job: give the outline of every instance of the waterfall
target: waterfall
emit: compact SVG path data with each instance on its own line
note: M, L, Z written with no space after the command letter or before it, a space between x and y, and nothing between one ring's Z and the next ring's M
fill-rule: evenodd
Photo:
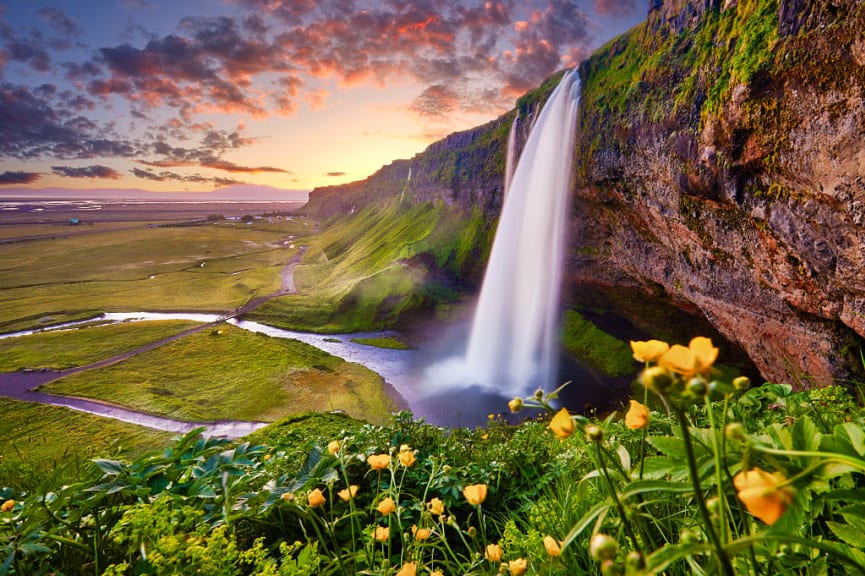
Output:
M509 131L507 143L506 157L505 174L503 190L503 199L507 196L511 183L513 175L516 152L516 131L520 118L518 109Z
M503 206L464 357L440 363L427 372L429 382L435 387L473 386L505 396L522 396L539 387L549 390L556 376L558 345L559 297L566 237L568 202L579 96L578 73L568 70L547 101L534 125L514 171Z

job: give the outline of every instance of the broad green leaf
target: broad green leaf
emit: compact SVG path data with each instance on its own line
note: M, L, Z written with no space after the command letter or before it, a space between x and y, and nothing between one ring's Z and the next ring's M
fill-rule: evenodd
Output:
M646 441L654 448L663 454L669 457L684 461L687 457L687 452L684 443L681 438L673 437L655 437L649 436Z
M834 435L846 439L859 456L865 456L865 429L852 423L848 422L843 424L836 426L834 431Z
M102 470L102 472L107 475L119 475L128 470L127 465L121 461L105 459L96 459L92 461Z
M815 451L819 450L822 435L810 417L806 416L798 419L794 424L792 432L793 446L795 450L810 451Z

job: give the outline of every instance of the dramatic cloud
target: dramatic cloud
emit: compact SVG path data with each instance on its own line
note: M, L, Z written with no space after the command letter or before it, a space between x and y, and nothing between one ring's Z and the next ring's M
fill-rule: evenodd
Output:
M41 175L42 174L30 172L11 171L0 173L0 185L17 185L30 184L40 179Z
M54 92L48 84L35 89L3 83L0 87L0 135L0 156L22 159L35 159L41 157L52 157L60 159L76 158L80 159L109 156L130 157L135 155L138 151L134 143L113 137L108 129L81 115L61 115L62 107L51 99Z
M444 116L456 109L459 103L459 96L452 90L444 85L434 85L425 89L421 95L419 95L409 108L421 116L436 117Z
M636 0L595 0L595 10L600 14L611 15L615 15L619 16L635 12L637 8L636 4Z
M109 167L100 165L91 165L93 166L81 167L57 166L52 166L52 171L56 174L72 178L110 179L117 179L121 178L121 174L115 170Z
M157 173L150 170L144 170L133 167L130 172L135 176L142 179L159 182L172 181L200 184L208 184L214 187L222 187L244 183L241 181L227 178L211 177L207 177L197 173L187 175L169 171L162 171Z

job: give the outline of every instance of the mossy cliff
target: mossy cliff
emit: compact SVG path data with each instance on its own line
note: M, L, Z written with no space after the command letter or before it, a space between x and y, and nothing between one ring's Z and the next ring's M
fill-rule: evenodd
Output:
M865 189L865 3L830 0L652 0L646 21L597 51L580 69L583 89L577 142L568 273L572 296L610 292L641 294L703 319L747 353L767 379L819 386L856 375L860 345L865 331ZM501 205L507 135L512 122L517 121L518 142L524 142L533 116L557 80L557 76L518 102L515 110L484 126L454 134L411 159L397 161L361 183L312 191L309 209L319 215L343 214L395 198L407 204L442 203L465 215L483 213L492 227ZM643 298L611 296L622 314L650 335L666 333L656 309L647 310ZM484 262L462 266L476 275Z
M738 0L678 1L658 5L642 24L597 52L581 66L584 90L580 119L570 271L574 285L589 283L629 284L699 311L728 339L742 346L767 379L821 385L852 376L865 328L865 145L865 5L859 2Z

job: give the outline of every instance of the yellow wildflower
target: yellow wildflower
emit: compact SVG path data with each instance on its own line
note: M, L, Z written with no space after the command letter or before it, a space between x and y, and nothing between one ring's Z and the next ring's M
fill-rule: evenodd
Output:
M438 570L434 570L436 571L432 571L429 576L444 576L444 573Z
M630 345L632 350L634 359L639 362L655 362L670 348L668 343L655 339L646 341L630 341Z
M518 558L508 562L509 572L514 576L521 576L526 573L527 565L527 560L524 558Z
M677 345L672 346L658 361L659 365L679 374L688 379L697 374L705 374L712 366L717 358L718 349L712 345L711 339L704 337L696 337L691 340L688 347Z
M635 400L630 400L630 408L625 416L625 424L628 428L636 430L645 428L649 421L649 411L646 406Z
M315 508L322 505L327 501L321 490L317 488L308 493L308 504L311 508Z
M10 499L3 502L3 503L0 507L0 512L7 512L13 509L16 503L14 499Z
M328 451L331 455L336 455L340 448L340 442L336 440L332 440L334 441L329 442L327 447Z
M406 467L410 467L416 462L416 458L411 448L407 445L402 445L399 452L398 457L399 461L402 465Z
M338 492L338 495L342 500L347 501L354 498L358 492L359 486L357 485L352 485L348 488L344 489Z
M375 470L382 470L387 468L391 462L391 458L389 454L378 454L376 455L372 455L367 458L367 461L371 468Z
M389 538L389 527L377 526L374 533L374 540L381 542L386 542Z
M562 439L567 438L573 434L575 427L574 422L566 408L562 408L552 419L549 426L555 437Z
M272 455L270 454L265 454L263 457L263 461L267 462L268 461L272 458Z
M295 499L295 494L290 492L286 492L288 493L284 493L281 495L281 499L286 502L293 502Z
M487 484L476 484L467 486L463 490L463 494L469 504L474 505L479 505L483 503L486 498L488 489Z
M430 500L427 504L427 508L431 514L436 516L440 515L444 513L444 505L442 500L436 497Z
M501 547L497 544L488 544L485 549L485 559L491 562L500 562L502 557L502 551Z
M385 498L378 504L377 509L384 517L396 510L396 505L393 499L389 496Z
M430 528L418 528L415 524L411 528L412 533L415 539L419 541L425 540L429 538L432 532Z
M513 399L508 402L509 409L512 413L516 413L520 411L523 407L523 399L518 397Z
M406 562L397 573L396 576L416 576L416 564L412 562Z
M560 556L561 552L561 544L556 539L551 536L544 536L543 543L546 551L549 556L556 557Z
M787 479L781 472L770 473L758 468L745 472L739 472L733 479L739 498L744 504L749 513L758 518L768 525L774 524L785 512L793 497L793 491L791 487L784 485Z

